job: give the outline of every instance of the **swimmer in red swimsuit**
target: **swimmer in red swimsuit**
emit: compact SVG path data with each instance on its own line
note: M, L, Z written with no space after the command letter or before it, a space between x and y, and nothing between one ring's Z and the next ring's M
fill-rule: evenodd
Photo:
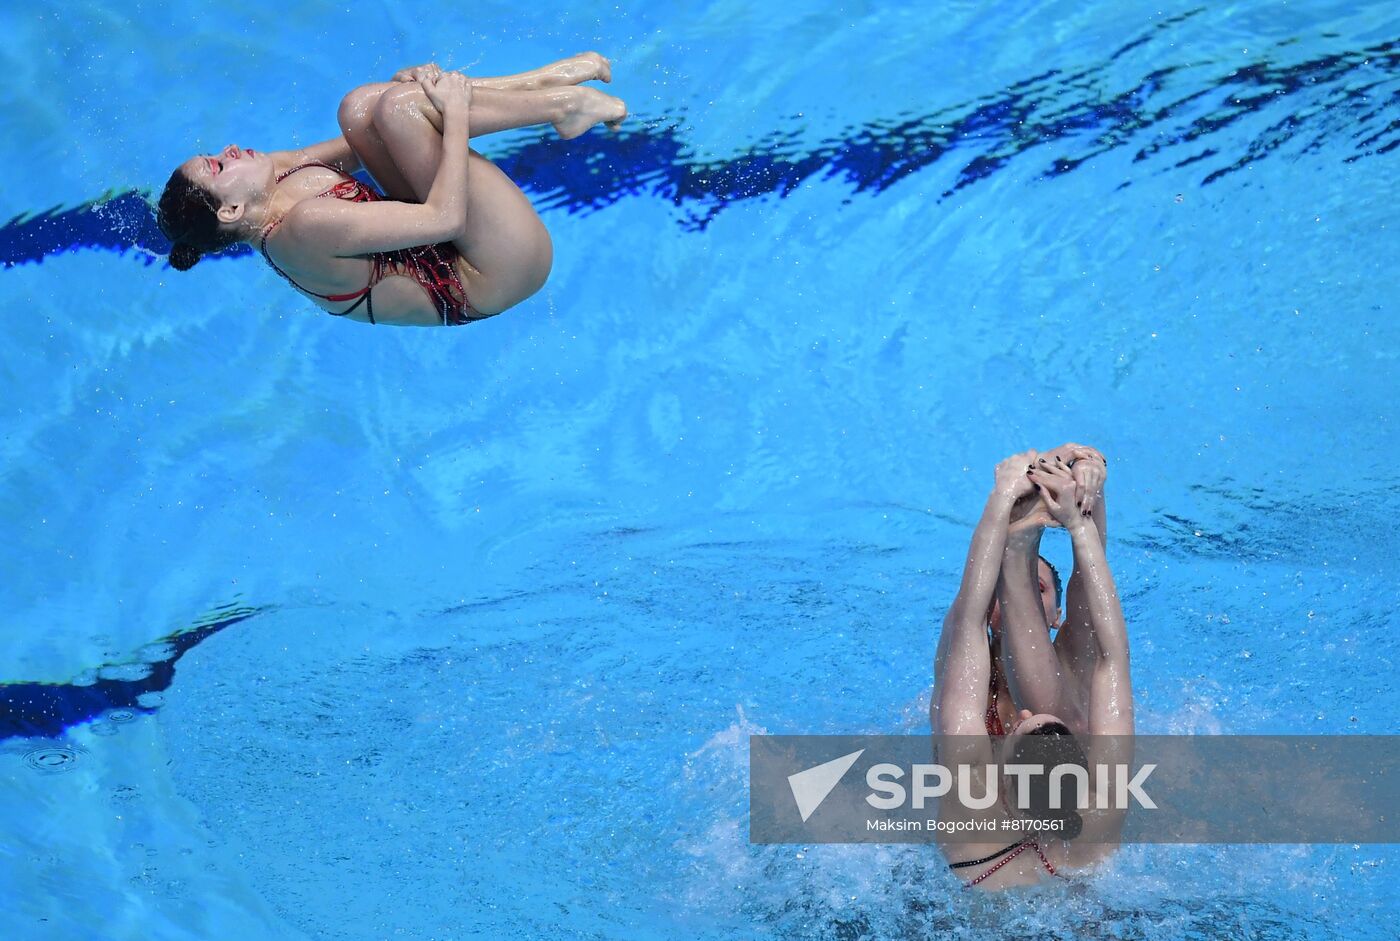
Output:
M939 763L951 769L966 766L977 781L955 783L975 795L986 793L985 766L1021 762L1088 766L1131 760L1132 707L1125 627L1098 531L1083 507L1086 494L1076 487L1103 478L1081 470L1079 482L1069 464L1087 459L1056 449L1045 466L1035 451L1014 455L997 466L994 488L973 537L960 589L944 621L935 664L935 684L930 706ZM1089 626L1077 642L1093 647L1092 695L1085 711L1090 737L1077 736L1060 716L1023 708L1006 714L999 706L1017 692L1017 681L1008 688L997 677L1027 674L1014 659L1024 645L1008 645L1008 624L994 595L1000 582L1020 577L1017 618L1033 607L1041 613L1039 642L1048 645L1058 609L1037 596L1029 560L1017 555L1017 567L1004 571L1008 543L1038 544L1038 533L1049 525L1069 530L1076 554ZM961 825L973 820L992 829L988 843L952 839L957 829L939 830L942 848L952 868L969 870L968 886L995 889L1031 884L1064 871L1094 865L1115 850L1126 812L1118 809L1052 809L1033 781L1028 814L1004 798L1017 794L1017 782L1007 775L997 784L1004 801L983 810L969 809L953 798L939 801L940 820ZM992 842L1007 822L1025 818L1055 822L1055 834Z
M412 325L460 325L491 316L525 300L543 286L553 263L551 239L527 198L503 172L469 148L468 139L497 131L549 123L563 139L575 138L600 122L615 126L627 115L623 101L578 83L610 80L610 64L596 53L586 53L528 73L500 78L470 79L430 64L403 70L391 82L359 87L342 100L339 114L342 136L297 151L265 152L231 146L216 154L191 158L174 171L159 201L157 220L172 244L171 265L185 271L204 255L243 241L259 248L270 265L294 287L332 315L373 323ZM351 175L358 171L370 174L385 194Z

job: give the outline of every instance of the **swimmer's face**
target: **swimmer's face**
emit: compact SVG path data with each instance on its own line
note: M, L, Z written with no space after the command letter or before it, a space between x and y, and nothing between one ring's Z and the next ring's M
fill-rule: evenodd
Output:
M251 201L264 195L270 189L274 176L271 158L263 154L230 144L217 154L194 156L181 165L182 172L193 182L214 196L224 209L220 211L221 221L232 221L224 218L226 209L245 206Z
M1052 628L1059 628L1060 612L1056 604L1053 572L1043 559L1038 559L1037 564L1037 587L1046 622ZM1001 614L999 602L994 601L989 616L990 625L994 635L1000 634L1001 626Z

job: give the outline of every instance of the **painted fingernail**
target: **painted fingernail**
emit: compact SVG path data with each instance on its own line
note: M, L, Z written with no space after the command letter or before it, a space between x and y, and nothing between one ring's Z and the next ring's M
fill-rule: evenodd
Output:
M1038 491L1041 490L1041 486L1037 483L1033 483L1033 485L1034 489Z

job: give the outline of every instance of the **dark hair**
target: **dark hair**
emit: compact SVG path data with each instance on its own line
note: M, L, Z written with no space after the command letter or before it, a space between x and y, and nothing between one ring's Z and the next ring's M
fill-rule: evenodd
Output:
M1062 596L1062 580L1060 574L1054 565L1042 555L1038 558L1047 565L1051 570L1057 608L1061 606Z
M1058 826L1050 834L1066 840L1074 840L1083 831L1083 819L1077 811L1081 798L1087 799L1088 794L1081 794L1079 783L1073 775L1065 775L1056 784L1061 797L1060 807L1051 807L1050 773L1056 766L1075 765L1088 771L1088 759L1078 742L1062 722L1048 722L1021 737L1013 747L1012 762L1042 765L1045 773L1028 779L1026 815L1036 820L1057 822Z
M222 230L216 213L219 205L214 196L191 180L181 169L177 169L170 177L159 200L157 211L157 224L172 244L169 258L171 266L184 272L195 265L203 255L221 250L238 241L237 235Z

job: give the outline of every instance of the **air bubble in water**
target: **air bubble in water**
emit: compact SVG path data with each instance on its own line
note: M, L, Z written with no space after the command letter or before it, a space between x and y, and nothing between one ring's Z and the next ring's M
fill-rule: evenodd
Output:
M104 666L99 671L99 677L104 680L111 680L131 682L138 682L149 677L151 672L150 664L144 663L125 663Z
M62 773L72 770L79 758L80 750L76 746L61 744L51 744L34 748L24 755L24 763L34 770L44 773Z

